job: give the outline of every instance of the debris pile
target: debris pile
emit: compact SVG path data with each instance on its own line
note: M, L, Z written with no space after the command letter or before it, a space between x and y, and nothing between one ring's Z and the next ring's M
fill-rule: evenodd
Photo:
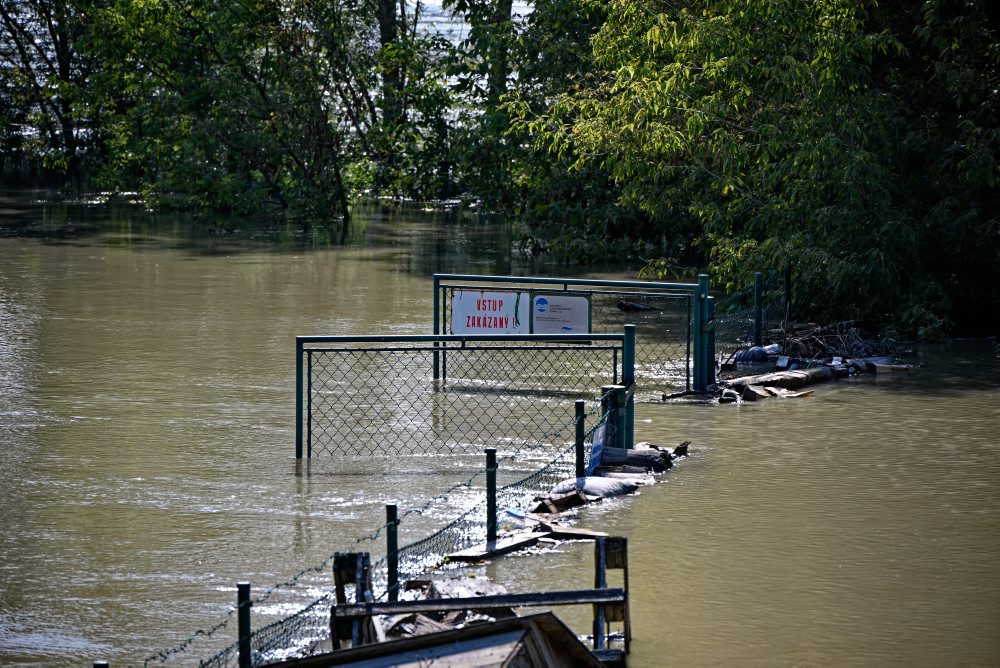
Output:
M740 366L751 364L770 366L767 372L721 380L716 387L716 395L720 403L736 403L774 397L788 398L812 396L812 390L801 390L806 386L851 376L899 373L907 371L912 367L899 361L900 352L891 340L873 341L865 337L851 320L824 326L809 325L790 331L780 331L767 346L757 346L737 351L720 369L725 372L737 371Z

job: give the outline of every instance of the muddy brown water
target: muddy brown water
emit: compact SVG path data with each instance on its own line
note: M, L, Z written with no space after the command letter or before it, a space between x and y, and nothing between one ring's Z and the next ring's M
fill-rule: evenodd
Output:
M506 236L492 227L423 214L363 216L352 245L343 249L288 231L195 233L185 222L152 217L138 210L51 206L20 193L3 199L0 229L0 664L82 665L97 659L133 665L224 620L235 599L234 582L248 579L258 593L320 563L383 521L384 503L417 503L432 480L326 475L320 465L297 471L294 461L294 336L298 334L425 333L431 330L432 272L500 273L537 271L508 252ZM668 445L691 439L693 455L640 494L581 510L580 525L628 537L634 635L632 665L1000 665L1000 395L992 341L959 341L917 349L918 370L905 376L833 383L807 399L727 406L696 403L639 406L636 438ZM542 554L509 557L475 570L517 591L576 588L592 584L592 546L574 542ZM301 575L298 589L254 607L258 619L286 615L326 590L330 577L324 572ZM234 628L226 627L170 657L177 665L196 663L233 640ZM409 527L415 539L456 508L439 508ZM579 634L588 632L589 610L561 612Z

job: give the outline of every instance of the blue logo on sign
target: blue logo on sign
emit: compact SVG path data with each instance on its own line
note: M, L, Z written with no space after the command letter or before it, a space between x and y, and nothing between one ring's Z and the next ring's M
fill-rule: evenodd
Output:
M564 325L564 326L561 327L562 330L567 331L572 331L573 327Z
M547 299L543 297L539 297L536 302L536 309L539 313L543 313L547 311L549 303Z

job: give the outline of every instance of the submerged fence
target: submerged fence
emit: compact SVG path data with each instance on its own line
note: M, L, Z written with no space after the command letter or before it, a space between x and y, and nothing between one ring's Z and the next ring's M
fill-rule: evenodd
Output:
M622 385L611 388L587 409L583 400L572 402L574 416L555 431L542 435L538 442L487 455L486 463L467 478L416 508L402 509L386 507L386 522L372 532L353 541L342 541L342 552L363 550L384 555L373 561L374 589L379 600L391 597L390 582L401 582L442 566L447 555L482 542L504 524L505 511L526 511L537 494L546 492L558 481L577 475L589 462L589 446L597 429L622 420L616 416L614 397L624 394ZM266 589L255 598L251 598L249 584L240 582L236 605L224 620L207 630L199 630L178 646L155 653L146 659L145 665L182 660L188 664L194 642L223 634L236 640L200 663L201 667L253 666L328 649L330 610L333 599L330 591L299 607L296 612L251 631L250 612L266 603L278 593L301 585L320 573L330 578L335 552L321 564L304 570L287 581ZM442 527L401 547L396 547L399 533L429 510L445 506L468 506L457 511L457 516ZM550 447L548 458L526 474L517 472L523 452L539 444L564 441L567 434L572 437L553 451ZM467 495L472 491L478 498L472 505L454 502L455 495ZM490 486L491 479L511 479L505 484ZM393 573L389 573L390 551L395 553Z
M713 330L714 340L712 346L718 361L724 362L739 350L762 345L765 337L776 321L785 315L780 301L766 302L765 297L765 286L762 272L756 272L754 286L729 296L717 308L717 312L713 314ZM785 293L783 302L788 303L789 295Z
M491 330L512 333L603 333L620 331L625 324L635 324L637 332L636 368L641 381L637 394L641 399L659 398L662 394L679 390L702 390L711 383L712 358L709 347L708 275L700 275L697 283L671 283L555 278L435 274L434 279L434 334L466 334ZM448 370L440 367L434 377L447 377Z
M623 334L418 336L336 337L305 336L296 338L296 458L331 455L347 468L356 460L369 472L396 465L400 456L437 454L460 455L480 452L485 445L514 449L554 432L573 418L572 398L597 400L600 386L634 383L635 327ZM447 369L447 377L435 378L434 369Z
M368 472L396 466L404 454L449 464L457 457L480 456L485 448L496 449L498 457L416 508L387 511L386 522L364 537L341 543L342 551L368 551L385 555L373 562L378 598L390 597L391 585L442 566L446 556L486 540L508 510L521 511L560 480L580 474L596 430L603 426L627 443L632 441L637 371L646 394L679 387L704 391L714 380L715 352L760 342L770 309L762 304L758 280L752 312L733 306L716 319L706 275L696 285L435 275L435 336L357 337L296 337L296 458L327 455L341 466L361 461ZM250 587L241 585L236 607L220 623L146 659L148 665L187 656L194 642L220 634L237 637L231 619L240 627L236 641L199 664L205 666L248 666L316 652L328 637L332 592L298 605L298 611L251 631L249 610L320 575L329 578L335 555L250 599ZM511 320L473 321L473 317L526 319L529 333L502 336L456 333L454 300L477 297L482 300L513 298L512 315L503 314L500 303L485 304L500 314L467 317L465 325L511 325ZM524 308L574 306L562 298L586 301L586 332L554 335L536 329L571 327L571 314L540 320ZM399 531L420 534L428 522L415 520L442 506L455 509L456 516L439 528L398 548ZM628 321L624 334L603 333ZM498 486L487 481L498 474L510 481Z

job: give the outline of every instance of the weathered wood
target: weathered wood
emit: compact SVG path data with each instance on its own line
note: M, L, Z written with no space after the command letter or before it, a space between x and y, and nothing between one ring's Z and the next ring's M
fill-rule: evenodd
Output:
M445 598L425 600L373 602L367 603L334 605L330 616L334 619L344 619L374 615L387 615L438 612L469 609L484 610L499 608L621 603L625 601L624 589L619 588L589 589L538 593L493 595L468 598Z
M587 497L579 490L574 490L568 493L552 495L545 498L541 499L539 503L531 512L536 513L557 514L574 507L585 505L588 501Z
M771 396L763 386L749 384L743 387L741 394L743 401L754 401L767 398Z
M598 531L564 526L557 523L544 521L540 523L540 529L547 532L554 538L565 540L591 540L598 537L608 537L607 533Z
M453 554L447 555L447 560L463 562L474 562L512 552L535 544L542 534L536 533L519 533L508 537L477 545Z
M605 447L601 454L601 466L614 466L619 465L644 467L660 473L671 467L671 456L669 452L656 449L630 449Z
M786 389L798 389L812 384L829 381L835 378L834 372L831 368L823 366L813 368L778 372L737 378L726 381L726 385L737 390L742 393L744 388L751 385L766 387L782 387Z

